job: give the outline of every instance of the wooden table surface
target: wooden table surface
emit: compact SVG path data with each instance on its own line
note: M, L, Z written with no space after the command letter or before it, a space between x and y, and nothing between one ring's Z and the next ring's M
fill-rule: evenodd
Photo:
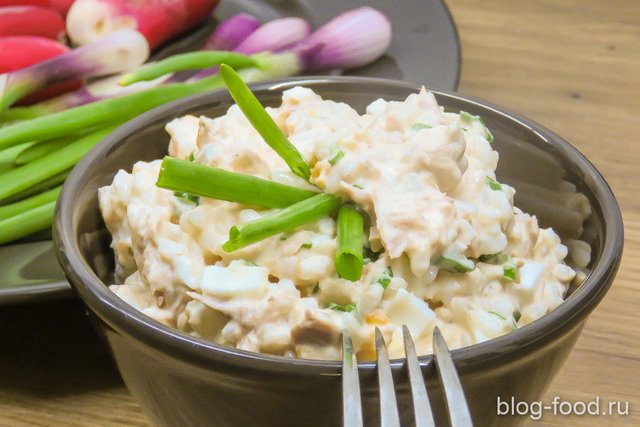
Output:
M548 405L555 395L570 402L595 400L629 402L629 416L594 416L571 417L546 415L540 423L525 420L528 425L578 425L583 426L640 425L640 212L640 136L640 0L527 0L448 0L449 5L460 32L463 56L460 92L490 100L538 121L571 142L593 162L608 180L620 203L625 223L625 254L615 282L605 299L589 319L582 335L565 366L542 399ZM125 388L106 352L85 320L78 301L69 300L14 307L0 307L0 426L33 425L148 425L144 416Z

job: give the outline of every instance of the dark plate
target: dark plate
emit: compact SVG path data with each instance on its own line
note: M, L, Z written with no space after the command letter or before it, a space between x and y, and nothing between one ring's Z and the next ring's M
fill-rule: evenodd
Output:
M349 71L350 75L391 78L423 84L434 89L453 90L457 88L460 69L460 50L456 27L443 0L404 0L400 2L385 0L222 0L215 13L216 18L223 19L239 12L251 13L263 22L284 16L300 16L308 20L315 28L344 11L366 5L379 9L391 20L393 27L393 41L386 55L369 66ZM71 295L71 289L56 261L51 240L0 246L0 304L12 304ZM213 21L182 40L160 50L154 57L158 58L189 49L207 36L215 25Z

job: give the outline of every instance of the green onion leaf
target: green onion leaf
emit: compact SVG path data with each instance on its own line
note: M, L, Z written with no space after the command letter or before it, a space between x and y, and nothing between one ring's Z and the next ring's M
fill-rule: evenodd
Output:
M501 184L494 179L488 176L486 178L487 185L488 184L491 189L496 191L500 191L503 189L502 188Z
M353 187L360 189L364 189L364 187L360 185L356 184L352 184Z
M0 175L0 200L5 200L12 196L27 190L40 183L59 174L64 172L75 165L86 153L111 132L114 128L110 127L87 135L55 151L45 155L25 165L6 172Z
M489 130L480 116L473 115L465 111L461 111L459 116L462 124L467 126L467 127L461 127L465 130L468 130L468 125L469 126L473 126L477 124L477 125L481 127L483 135L489 143L493 142L494 138Z
M153 80L167 74L181 71L190 70L207 69L225 63L232 67L237 68L255 67L258 66L258 62L250 56L232 52L224 51L200 51L174 55L154 63L147 64L123 76L119 82L120 85L127 86L136 82Z
M331 309L344 312L351 312L356 311L357 307L355 303L350 303L345 305L341 305L334 303L330 303L328 307L330 309Z
M447 256L443 255L436 259L434 264L445 270L452 272L462 273L466 273L475 270L475 265L472 260L466 258L462 256Z
M520 311L516 310L515 312L514 310L513 317L516 322L520 321L521 315Z
M497 312L493 311L488 311L488 313L492 314L500 318L501 319L506 321L506 317L503 315Z
M67 136L76 132L86 132L114 124L119 124L155 107L186 96L211 90L221 85L221 79L217 76L212 76L193 83L177 83L160 86L116 97L109 98L29 120L20 121L4 127L0 128L0 150L23 142L45 140Z
M37 232L45 230L51 227L53 220L56 201L54 200L22 212L6 219L0 221L0 245L25 237Z
M301 248L308 249L312 248L312 242L307 242L303 244L302 243Z
M287 138L278 126L260 103L237 73L229 65L223 64L220 67L220 74L231 95L239 107L252 125L265 141L287 164L294 173L308 181L310 177L310 168L306 161L295 147Z
M166 156L163 160L156 186L183 193L240 203L250 206L256 206L268 208L284 208L319 194L312 191L282 184L252 176L209 167L201 164Z
M353 205L345 204L339 210L337 223L338 237L338 246L335 263L337 273L341 277L353 281L358 280L361 276L363 265L363 240L364 232L363 227L364 221L362 215Z
M383 274L376 280L376 283L380 284L384 289L387 289L393 277L393 273L391 267L387 267L387 268Z
M517 267L513 264L505 264L503 268L504 273L503 274L504 278L508 280L513 282L517 282L519 279L519 271Z
M329 160L330 165L333 166L341 159L343 158L345 154L344 151L341 150L337 152L333 158Z
M35 195L13 203L2 206L0 206L0 221L25 212L50 202L56 201L61 190L61 185L45 192L41 193Z
M327 194L318 194L313 197L294 204L283 209L277 212L263 217L256 220L232 227L229 232L229 239L222 247L224 251L231 252L275 235L315 221L321 218L335 213L338 209L341 203L340 199L334 196Z
M424 129L428 129L433 128L433 126L425 123L417 122L412 125L410 129L414 131L418 131Z
M502 252L497 252L499 253L483 255L479 256L479 261L489 264L498 265L503 264L510 261L511 257L507 254Z

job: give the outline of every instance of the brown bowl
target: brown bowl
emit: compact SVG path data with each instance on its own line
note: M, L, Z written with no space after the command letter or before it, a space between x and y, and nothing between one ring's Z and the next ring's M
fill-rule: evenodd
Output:
M225 90L185 98L148 112L114 131L78 164L67 180L56 208L54 231L59 261L76 292L87 306L109 344L126 385L154 424L166 426L233 425L341 425L340 363L295 359L248 352L200 340L160 324L128 305L107 288L113 277L113 253L109 247L110 239L98 211L97 188L110 183L118 169L130 170L135 161L158 159L166 153L168 138L162 126L171 119L186 114L222 115L233 102ZM530 402L538 400L568 356L588 316L602 298L612 282L622 254L623 228L619 208L607 183L591 163L572 146L542 126L490 104L452 93L434 92L440 104L450 111L464 110L472 114L481 115L495 136L494 146L501 156L498 178L508 184L529 183L520 190L524 197L531 187L551 189L564 178L589 198L593 211L581 235L592 247L591 271L584 283L572 292L559 307L542 318L500 338L452 351L476 426L513 425L519 419L497 415L496 399ZM282 91L297 85L306 85L326 98L348 103L360 111L375 99L401 100L420 88L412 84L382 79L334 77L314 77L254 85L254 92L265 105L279 105ZM378 417L375 363L359 363L367 425ZM445 410L431 355L419 358L437 417L442 420ZM392 364L404 426L412 423L406 371L400 360ZM530 202L527 211L545 216L544 208ZM546 226L554 226L554 215L546 214ZM535 194L528 194L528 200L535 200Z

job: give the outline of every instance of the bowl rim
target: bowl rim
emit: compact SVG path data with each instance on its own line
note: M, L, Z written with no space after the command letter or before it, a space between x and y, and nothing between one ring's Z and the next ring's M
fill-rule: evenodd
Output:
M151 319L116 296L95 274L80 254L76 238L72 235L74 202L86 176L90 174L91 166L102 158L123 139L163 117L170 116L173 111L214 101L233 101L223 88L177 100L149 111L122 125L91 150L76 166L66 180L56 207L54 223L54 239L58 258L72 286L83 301L107 326L144 344L148 347L190 363L204 366L223 365L242 369L286 373L291 375L340 374L340 362L285 357L252 352L210 342L191 336ZM516 350L526 349L564 334L566 330L578 327L604 296L614 277L621 259L623 244L623 225L620 210L612 191L602 175L588 159L574 147L556 134L532 121L492 103L453 92L428 89L438 97L453 99L496 114L516 126L526 128L544 142L552 145L559 155L571 160L585 175L585 183L599 202L604 220L604 240L600 258L583 284L558 307L539 319L514 331L493 339L451 351L453 358L461 373L478 365L499 361L500 357ZM381 78L330 76L307 76L259 83L250 85L253 91L279 91L298 85L314 85L333 84L386 86L415 92L422 86L411 83ZM361 369L375 369L375 362L360 362ZM434 356L420 356L421 364L426 365ZM391 363L398 368L402 362L398 360Z

